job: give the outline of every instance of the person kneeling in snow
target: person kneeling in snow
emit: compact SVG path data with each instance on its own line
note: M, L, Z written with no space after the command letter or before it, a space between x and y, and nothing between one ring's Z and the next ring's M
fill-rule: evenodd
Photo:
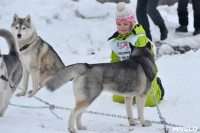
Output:
M133 45L137 47L145 47L149 42L151 45L151 50L155 58L156 51L156 47L146 36L146 34L142 26L136 23L135 17L131 10L122 2L119 2L117 6L116 20L117 30L108 40L109 42L109 47L110 47L112 51L111 56L111 62L118 62L129 59L129 57L132 51ZM160 103L163 98L164 94L164 90L162 86L160 78L157 78L157 74L152 83L153 93L155 94L158 103ZM155 102L151 93L150 94L151 88L149 92L148 92L146 101L145 106L155 106ZM115 102L124 103L124 98L123 96L113 95L113 99ZM133 102L135 102L135 98L133 98ZM156 69L158 71L156 64L155 63Z

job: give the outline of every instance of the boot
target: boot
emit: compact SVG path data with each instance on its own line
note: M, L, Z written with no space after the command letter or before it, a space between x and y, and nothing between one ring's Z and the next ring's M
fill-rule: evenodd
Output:
M187 25L183 25L179 26L177 29L176 27L176 32L188 32Z
M164 23L163 25L159 25L161 36L160 35L160 40L165 40L167 38L168 32L167 28L166 27Z
M194 17L194 24L195 32L194 30L193 35L195 35L200 34L200 18L198 17Z
M179 24L182 26L185 25L187 26L188 24L188 11L182 11L180 12L178 11Z
M165 92L165 91L162 85L161 79L158 77L157 78L157 83L160 88L161 92L161 99L159 100L162 100L164 96Z
M177 29L176 27L176 32L188 32L187 26L188 24L188 11L180 11L182 12L178 11L179 23L180 25Z
M195 35L200 34L200 27L199 29L195 29L195 32L194 30L193 35Z

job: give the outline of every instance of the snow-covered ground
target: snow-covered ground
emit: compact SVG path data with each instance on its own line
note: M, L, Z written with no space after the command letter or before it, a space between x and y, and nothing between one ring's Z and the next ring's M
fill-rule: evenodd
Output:
M90 63L96 63L109 62L110 50L107 44L107 38L111 36L116 30L115 21L116 4L112 3L100 4L93 0L81 0L79 2L68 0L0 0L0 28L9 29L15 12L20 17L26 17L27 13L31 15L32 21L36 28L39 35L53 47L66 65L83 62ZM158 75L161 79L166 92L164 99L159 105L162 114L166 121L171 123L188 127L200 127L200 99L199 95L200 91L199 73L200 65L200 50L195 51L190 51L184 54L168 55L164 55L156 60L159 71ZM58 119L47 109L25 109L12 106L9 106L4 116L0 120L0 133L61 133L68 132L67 126L70 112L65 110L53 110L57 115L63 118L63 120ZM125 133L129 132L142 133L157 133L164 132L162 125L153 124L151 127L143 127L140 125L134 127L130 127L126 119L103 116L86 113L83 116L83 124L87 126L87 131L76 131L79 133ZM158 8L164 19L169 31L169 37L164 42L174 44L185 44L193 46L200 46L200 36L195 36L195 42L192 33L194 31L193 24L193 12L191 3L188 8L189 14L189 24L188 28L189 32L184 34L174 32L175 28L179 26L177 14L177 4L170 6L159 6ZM75 102L73 94L72 83L70 82L54 92L50 92L44 87L35 95L52 104L63 107L73 108ZM111 93L104 92L97 99L87 110L126 116L125 105L113 102ZM12 96L11 103L16 104L30 106L43 106L45 105L33 98L21 97ZM145 119L159 122L159 119L156 107L145 107ZM150 19L153 41L158 41L160 37L159 30ZM5 40L0 38L0 48L5 55L9 52ZM128 6L135 12L137 0L133 0ZM133 112L135 119L137 115L136 105L133 105ZM173 127L168 127L170 132L173 132ZM31 81L28 88L31 89ZM185 40L187 37L187 43ZM16 93L20 91L18 89Z

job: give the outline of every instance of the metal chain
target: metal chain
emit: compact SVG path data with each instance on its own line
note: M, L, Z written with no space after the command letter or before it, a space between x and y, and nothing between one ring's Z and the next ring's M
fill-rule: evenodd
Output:
M162 116L160 109L158 105L157 100L155 96L155 91L152 87L150 90L150 92L152 95L155 102L159 117L161 122L159 122L159 123L164 125L164 129L166 133L169 131L166 129L166 125L173 127L185 127L183 126L174 124L166 122L165 118ZM200 128L198 128L197 131L200 132Z
M21 108L34 109L49 109L49 106L32 106L18 105L10 103L10 105Z
M153 88L151 88L150 91L152 95L155 102L158 113L161 123L165 126L163 127L166 128L166 125L167 123L164 117L162 117L160 109L158 105L157 100L155 96L155 92ZM152 91L153 91L153 92L152 93Z
M28 94L33 97L39 101L49 106L29 106L17 105L10 103L10 105L17 107L23 108L36 109L50 109L51 113L56 117L59 119L63 119L62 118L55 114L53 111L55 109L55 105L53 105L35 96L31 94ZM12 88L18 89L26 93L26 91L20 88L15 86L13 82L8 80L4 75L1 75L0 78L5 81L8 82L12 90Z
M45 101L40 98L35 96L31 94L28 94L37 100L49 106L32 106L18 105L10 103L10 105L21 108L34 109L50 109L51 113L57 118L61 120L62 120L62 117L60 117L54 112L52 111L55 109L65 110L68 111L73 109L64 107L56 106ZM150 91L155 101L156 105L160 120L162 121L158 122L160 121L155 121L145 120L147 121L155 124L159 124L164 125L165 129L166 127L166 125L173 127L185 127L183 126L182 126L170 123L167 123L164 117L162 117L157 101L155 96L152 91ZM127 119L129 118L126 116L119 115L107 113L100 112L88 111L83 112L86 113L97 115L111 117ZM3 80L7 82L13 87L22 91L27 92L22 89L18 87L14 86L13 86L12 82L8 81L8 80L5 76L1 75L0 78ZM200 132L200 128L199 127L197 131ZM139 119L135 119L133 120L139 121Z

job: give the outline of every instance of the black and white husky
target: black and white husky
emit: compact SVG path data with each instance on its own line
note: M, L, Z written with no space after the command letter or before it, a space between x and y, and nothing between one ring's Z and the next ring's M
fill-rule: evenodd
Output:
M142 48L136 47L134 48L129 60L124 61L115 63L95 64L78 64L67 66L63 69L60 70L56 73L48 80L46 84L48 89L53 91L69 81L73 80L74 93L76 101L76 104L70 115L68 124L68 128L70 132L75 133L74 124L76 118L77 127L79 130L83 130L87 129L81 124L81 118L82 114L89 105L100 95L103 90L108 91L125 97L126 104L126 108L128 119L130 125L137 125L137 122L134 121L132 114L132 102L133 96L136 96L138 115L141 125L146 126L150 126L151 124L150 122L146 122L144 118L144 106L147 94L151 86L153 80L156 74L155 62L151 50L151 46L147 44L147 46Z
M16 49L16 42L11 32L7 31L9 30L0 29L0 36L4 37L6 40L8 44L9 50L9 54L7 55L1 55L1 51L0 54L0 76L2 75L6 77L8 80L13 82L15 86L18 86L19 82L21 81L23 69L22 68L21 62L20 62L18 53ZM8 82L4 81L5 80L0 79L0 117L2 117L7 108L11 98L16 88L11 88Z

